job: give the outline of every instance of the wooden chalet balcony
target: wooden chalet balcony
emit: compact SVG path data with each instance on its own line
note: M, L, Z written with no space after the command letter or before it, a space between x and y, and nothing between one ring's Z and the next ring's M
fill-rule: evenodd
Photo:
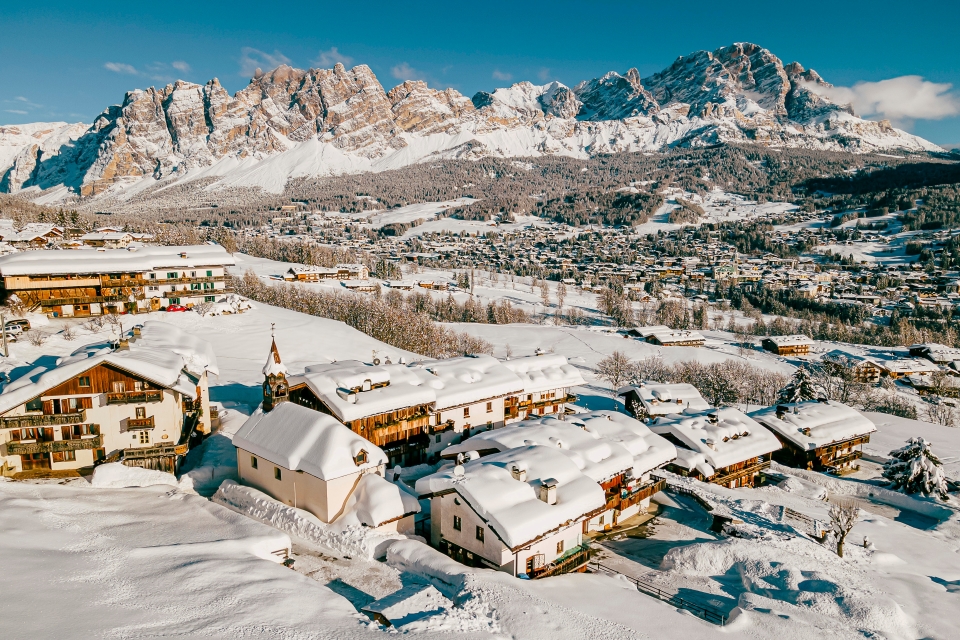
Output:
M100 278L100 284L105 287L131 287L150 286L180 284L190 284L224 282L227 276L201 276L197 277L153 279L134 278L122 279Z
M162 402L162 390L149 390L147 391L115 392L107 393L106 396L108 405L139 403Z
M831 459L825 462L825 468L836 473L840 472L842 467L848 463L850 463L862 458L862 451L856 450L848 454Z
M534 569L534 573L530 577L534 579L574 572L586 566L589 560L589 548L585 545L580 545L552 563L545 565L541 568Z
M378 424L375 424L371 427L375 430L393 429L398 428L402 431L406 431L415 430L419 432L425 427L429 427L431 416L428 414L418 414L410 417Z
M707 480L712 484L727 485L730 481L755 474L770 467L770 460L765 460L725 474L720 476L715 475Z
M109 295L104 295L100 296L75 297L63 298L52 298L38 300L42 306L58 306L96 303L113 302L120 302L127 301L127 296Z
M155 425L155 421L154 416L143 418L131 418L127 420L126 427L128 431L133 430L139 430L154 429Z
M13 416L0 418L0 427L5 428L26 428L77 424L85 422L85 410L82 409L78 412L72 413L50 414L34 414L17 416Z
M622 511L652 496L666 488L666 479L660 479L639 487L633 492L621 497L618 509Z
M27 442L11 441L6 444L7 455L18 455L42 453L51 453L101 448L103 444L103 439L101 435L83 437L79 439Z
M188 444L185 442L180 444L158 445L149 447L137 448L129 448L123 450L123 460L127 461L140 460L181 455L185 455L188 450Z

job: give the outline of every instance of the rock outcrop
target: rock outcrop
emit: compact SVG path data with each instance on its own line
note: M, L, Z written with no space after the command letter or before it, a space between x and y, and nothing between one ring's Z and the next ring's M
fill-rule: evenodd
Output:
M526 81L468 98L453 89L437 90L420 81L407 81L386 92L368 65L302 70L283 65L265 74L258 71L246 87L231 97L215 78L204 85L178 81L165 87L127 92L121 105L108 107L91 125L25 125L23 131L0 127L0 190L11 192L31 187L65 186L88 197L140 178L174 179L227 158L262 160L290 152L309 157L316 175L344 171L382 170L434 158L476 158L484 155L523 156L557 153L586 157L594 154L747 141L777 145L856 151L895 149L911 151L937 150L936 146L891 127L889 123L861 120L849 106L832 103L819 89L832 86L798 63L785 64L769 51L749 42L729 46L680 57L665 70L642 79L635 68L583 82L572 89L556 81L540 86Z

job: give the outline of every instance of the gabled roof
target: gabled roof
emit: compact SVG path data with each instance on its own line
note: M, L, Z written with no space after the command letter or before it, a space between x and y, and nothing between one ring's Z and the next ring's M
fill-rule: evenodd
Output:
M424 379L424 385L434 391L437 411L524 391L524 385L519 376L504 363L489 355L459 357L424 362L422 367L411 368Z
M551 355L529 356L506 361L503 365L518 375L523 385L523 391L527 393L533 393L560 388L567 388L585 384L579 370L570 364L565 356L553 354Z
M237 432L233 439L235 446L289 470L304 472L324 480L331 480L354 473L377 467L388 462L386 454L377 446L355 433L331 416L290 402L282 402L267 414L259 407ZM355 458L362 451L367 451L366 462L356 465Z
M705 461L713 469L725 467L780 449L780 443L773 434L753 419L736 409L727 406L702 412L694 412L657 418L650 426L653 432L662 435L670 435L698 456L688 456L678 449L678 464L686 461L695 466L699 464L696 460ZM716 422L712 421L711 415L716 415ZM703 473L709 477L713 473Z
M0 274L4 277L25 275L76 274L95 274L119 271L143 271L166 268L185 269L207 266L235 265L234 259L220 245L195 245L191 246L146 246L137 248L100 250L89 248L73 250L43 250L23 252L0 257Z
M554 448L536 445L513 449L474 460L462 466L462 476L451 466L417 481L416 490L421 496L437 494L451 490L456 491L480 517L486 521L493 532L509 549L517 549L552 531L576 521L606 506L604 491L594 480L580 471L572 460ZM556 503L551 505L539 499L539 488L546 482L556 483ZM511 472L515 468L524 471L524 479L520 480Z
M749 414L754 419L803 450L811 450L836 442L867 434L877 430L874 423L851 407L835 401L808 401L799 403L779 405L763 409Z
M101 364L107 364L144 379L160 387L172 389L192 398L196 398L196 384L187 374L200 375L205 371L216 373L216 360L209 343L192 336L169 324L157 321L149 321L144 324L141 336L129 343L129 349L115 350L109 342L92 343L79 348L67 357L58 359L52 366L39 366L7 384L0 394L0 414L5 413L32 399Z
M712 406L705 400L694 386L686 383L679 383L675 384L641 384L637 386L631 385L620 389L617 395L624 395L630 391L635 393L649 416L655 416L681 413L686 410L695 411L703 411L708 409Z

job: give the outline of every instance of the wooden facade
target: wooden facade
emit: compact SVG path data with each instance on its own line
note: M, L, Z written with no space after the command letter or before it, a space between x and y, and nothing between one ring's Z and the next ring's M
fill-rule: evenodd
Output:
M799 344L793 344L779 345L768 337L762 340L761 344L764 349L778 355L809 355L811 346L809 343Z
M427 433L431 426L433 404L420 404L358 419L344 422L348 428L384 450L391 459L391 464L417 464L426 460L429 443ZM290 401L305 407L339 418L305 383L290 387L289 397Z
M870 442L869 434L860 435L848 439L830 443L814 449L802 449L795 443L781 436L774 431L784 448L773 453L773 458L778 462L787 466L815 471L841 474L857 470L859 466L854 466L854 462L862 457L862 450L854 448Z
M666 470L685 477L692 477L699 480L730 488L747 487L754 487L759 473L770 466L769 456L757 456L732 465L716 469L714 474L706 479L700 471L687 469L674 463L668 464Z

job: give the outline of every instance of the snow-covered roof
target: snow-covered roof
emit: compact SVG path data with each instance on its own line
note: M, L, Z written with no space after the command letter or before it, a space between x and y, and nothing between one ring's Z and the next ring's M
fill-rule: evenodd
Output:
M887 371L894 374L925 373L935 372L941 370L938 365L924 359L906 359L884 360L879 359L875 361L878 366Z
M294 265L288 269L288 273L300 274L317 273L329 274L334 275L339 271L336 270L338 269L312 265Z
M647 338L652 337L662 344L666 345L671 343L678 342L705 341L704 336L697 331L679 330L667 330L665 331L655 331L647 335Z
M502 451L523 446L540 445L556 448L572 459L584 473L598 482L603 482L630 469L636 478L676 458L676 446L655 434L644 424L626 415L612 411L597 411L578 414L563 420L548 416L477 434L458 444L452 445L443 451L443 458L471 451L483 452L491 450Z
M570 364L565 356L553 354L517 358L502 363L509 369L519 376L523 384L523 391L527 393L535 393L554 389L571 387L585 384L583 379L578 369Z
M633 330L643 338L646 339L655 333L668 333L672 331L671 328L664 325L656 325L652 326L638 327Z
M335 521L339 524L350 525L357 524L374 528L412 514L419 513L421 509L418 499L400 482L391 482L379 475L372 473L367 473L360 478L344 505L342 513Z
M629 391L634 391L644 407L648 415L655 416L680 413L688 409L692 411L703 411L708 409L712 406L705 400L694 386L686 383L678 383L676 384L642 384L638 386L628 386L619 390L617 395L623 395Z
M925 343L921 344L915 344L910 346L911 352L918 350L933 361L937 363L946 363L960 360L960 349L953 348L939 343Z
M412 368L420 373L424 380L424 385L434 391L437 410L450 408L524 391L524 384L518 375L503 363L489 355L459 357L424 362L422 367Z
M286 367L282 362L274 339L271 345L267 360L262 370L263 376L271 376L286 375L287 371Z
M771 336L764 338L779 347L813 345L814 341L805 335L797 334L798 335L778 336Z
M89 344L79 348L69 356L57 359L53 366L38 366L6 385L0 395L0 414L5 413L57 386L101 364L107 364L143 378L160 387L172 389L192 398L196 398L196 383L185 374L201 375L205 371L217 373L216 359L209 343L186 333L174 326L158 321L149 321L144 324L140 337L129 342L129 349L117 350L107 341Z
M136 248L100 250L96 249L60 250L44 250L23 252L0 257L0 274L4 277L30 275L70 274L98 274L112 272L134 272L168 268L185 269L207 266L235 265L234 258L220 245L193 245L189 246L145 246Z
M388 462L386 454L378 447L349 429L332 416L289 402L283 402L266 414L259 407L239 429L232 440L235 446L289 470L303 471L323 480L330 480L377 467ZM366 462L358 465L354 460L361 450L366 451Z
M874 423L851 407L835 401L808 401L799 403L780 405L767 408L748 414L755 420L805 450L811 450L835 442L870 433L876 430ZM782 405L786 410L778 413L778 408Z
M535 445L512 449L471 461L462 466L462 476L452 466L418 480L415 487L419 495L429 495L452 490L457 492L509 548L516 549L605 506L604 491L595 480L584 474L568 456L552 447ZM539 498L540 487L547 482L554 482L556 486L556 504L549 504ZM513 468L525 472L515 476Z
M650 425L652 431L661 435L671 435L693 452L701 454L706 462L715 469L729 466L780 449L780 443L774 435L753 419L736 409L727 406L702 412L695 412L659 417ZM691 458L678 448L678 465ZM711 417L716 416L716 423Z
M404 408L433 403L435 399L435 391L424 384L424 379L414 368L399 364L383 365L369 365L352 359L333 363L308 366L303 374L287 377L291 387L304 383L343 423ZM369 381L369 390L363 390Z

